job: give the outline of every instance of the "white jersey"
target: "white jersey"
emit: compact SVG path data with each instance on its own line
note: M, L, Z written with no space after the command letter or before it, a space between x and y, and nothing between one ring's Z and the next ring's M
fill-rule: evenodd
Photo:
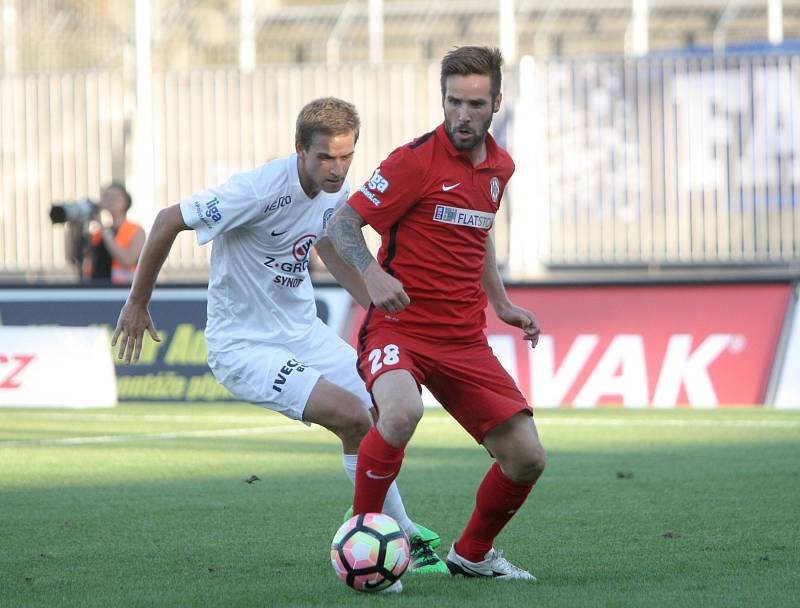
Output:
M310 252L313 245L326 234L328 220L337 206L348 199L349 189L346 183L337 193L320 192L311 200L300 186L296 153L247 172L236 174L220 186L207 189L180 202L184 222L196 231L197 242L201 245L213 240L207 306L206 344L209 351L225 351L233 349L243 341L282 344L308 335L316 318L316 307L308 269Z

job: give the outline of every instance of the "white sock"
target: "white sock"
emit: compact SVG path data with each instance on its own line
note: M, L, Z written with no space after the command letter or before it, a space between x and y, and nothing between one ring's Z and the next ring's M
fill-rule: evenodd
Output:
M396 482L392 482L387 493L383 507L383 512L394 518L409 537L420 532L408 516L398 489ZM346 474L355 485L355 481L357 462L357 454L343 454L343 466Z

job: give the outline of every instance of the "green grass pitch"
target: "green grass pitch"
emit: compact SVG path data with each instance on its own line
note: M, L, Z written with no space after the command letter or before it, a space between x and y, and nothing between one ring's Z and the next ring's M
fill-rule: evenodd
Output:
M538 412L537 422L550 458L548 468L526 504L496 542L512 561L535 572L540 582L463 580L444 576L405 575L405 592L397 596L370 596L354 592L336 579L329 561L329 543L352 497L352 487L342 471L340 451L334 436L247 405L208 406L131 404L104 411L0 410L0 606L321 606L541 607L552 606L797 606L800 599L800 413L745 409L706 411L559 410ZM407 452L399 483L411 516L443 535L443 555L471 512L475 490L490 463L486 454L441 410L428 410Z

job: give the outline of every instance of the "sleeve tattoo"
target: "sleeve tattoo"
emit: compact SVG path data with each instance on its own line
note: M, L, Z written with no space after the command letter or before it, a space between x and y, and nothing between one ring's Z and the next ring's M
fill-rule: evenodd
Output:
M361 229L365 224L363 219L350 205L344 204L333 214L328 227L328 235L339 255L362 275L374 259L367 246Z

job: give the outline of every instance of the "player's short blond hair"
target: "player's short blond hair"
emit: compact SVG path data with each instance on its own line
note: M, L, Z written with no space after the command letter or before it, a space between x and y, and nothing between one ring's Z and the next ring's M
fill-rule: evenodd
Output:
M314 135L318 133L326 135L344 135L354 131L357 142L360 129L360 118L354 105L346 101L332 97L326 97L312 101L302 108L297 118L296 127L295 141L301 144L304 150L309 150Z

